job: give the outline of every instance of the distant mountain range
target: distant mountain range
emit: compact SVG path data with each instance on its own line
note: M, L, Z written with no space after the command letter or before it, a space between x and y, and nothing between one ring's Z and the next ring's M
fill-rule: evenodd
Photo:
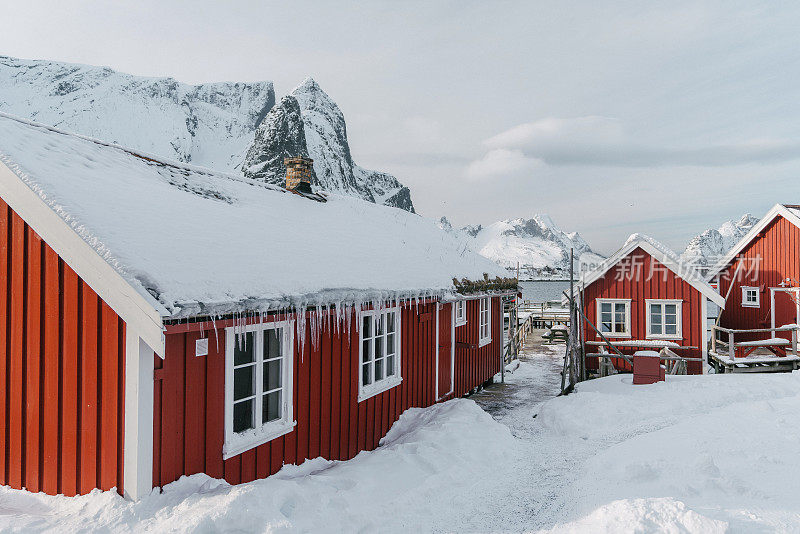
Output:
M746 235L759 220L748 213L736 220L726 221L717 229L709 229L694 237L690 242L681 256L682 261L696 265L703 273L715 264Z
M601 262L604 258L592 251L590 247L577 232L567 233L563 231L547 215L537 214L529 219L519 218L499 221L487 226L467 226L456 230L444 216L439 220L439 227L446 231L459 235L470 248L510 270L515 270L519 264L521 278L561 278L568 277L570 249L574 251L576 275L582 269Z
M324 190L359 197L369 201L414 211L409 190L391 175L358 167L351 156L343 113L333 101L310 77L277 104L272 82L238 83L227 82L190 85L168 78L131 76L108 68L46 61L23 60L0 56L0 111L167 158L236 174L243 174L273 183L284 183L283 156L303 154L313 158L317 186Z

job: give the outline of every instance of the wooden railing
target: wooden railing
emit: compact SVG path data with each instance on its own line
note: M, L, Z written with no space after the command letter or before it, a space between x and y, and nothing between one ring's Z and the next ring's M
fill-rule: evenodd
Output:
M757 334L772 333L773 339L775 333L782 332L791 332L791 336L790 345L792 354L798 355L798 330L800 330L800 326L794 325L783 326L774 328L752 329L731 329L718 326L712 326L711 347L712 352L718 354L727 354L731 360L735 360L737 348L769 347L769 344L759 345L755 345L750 341L742 341L737 344L735 336L738 334ZM719 334L723 334L727 339L722 341ZM724 352L720 352L721 347L725 349Z

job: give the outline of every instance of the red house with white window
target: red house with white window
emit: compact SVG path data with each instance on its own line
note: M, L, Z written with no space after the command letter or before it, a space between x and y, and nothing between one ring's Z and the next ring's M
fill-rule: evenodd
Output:
M707 278L717 284L722 295L726 296L726 306L719 323L727 328L746 329L774 328L791 324L800 324L800 312L798 305L800 298L800 206L777 204L708 272Z
M631 355L638 350L658 350L667 348L687 360L688 372L694 374L702 373L701 359L705 360L707 353L707 300L723 307L725 301L694 269L682 266L676 254L652 238L634 233L623 247L610 257L597 269L582 276L578 290L582 309L587 318L582 331L586 354L596 354L600 351L611 352L597 330L623 354ZM630 366L621 358L611 358L618 370L630 370ZM589 357L586 368L597 369L598 357Z
M708 272L707 278L718 287L727 302L715 329L713 357L722 371L736 372L745 367L761 371L793 370L800 367L800 358L797 347L798 326L800 318L800 206L777 204Z
M314 193L307 188L291 190L173 162L0 114L0 333L0 421L0 484L53 494L73 495L114 488L135 499L186 474L203 472L236 484L257 479L309 458L349 459L360 451L374 448L405 408L426 406L466 393L499 373L503 352L502 295L516 293L516 281L498 280L489 289L469 294L469 284L454 285L454 278L474 281L503 271L417 215L347 197Z

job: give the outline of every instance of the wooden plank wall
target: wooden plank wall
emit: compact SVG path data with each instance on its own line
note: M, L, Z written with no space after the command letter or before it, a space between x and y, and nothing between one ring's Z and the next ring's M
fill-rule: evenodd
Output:
M53 494L75 495L88 493L94 488L122 490L122 461L124 390L124 323L72 269L6 204L0 199L0 371L0 484Z
M318 347L313 345L307 332L302 356L297 339L295 346L293 397L296 426L294 431L225 461L221 458L224 439L224 329L218 327L217 332L190 331L166 335L166 359L155 358L156 369L154 439L154 486L162 486L178 479L181 475L201 472L234 483L248 482L275 473L285 464L297 464L309 458L322 457L335 460L348 460L360 451L374 449L403 411L410 407L426 407L435 403L436 303L403 305L401 313L401 369L403 380L400 385L361 402L357 402L358 384L359 334L354 325L350 332L324 329ZM502 343L502 314L493 307L494 342L469 359L469 365L482 365L481 370L471 374L482 383L499 369L499 356ZM209 338L209 355L202 357L194 357L195 342L202 334ZM495 366L489 360L494 353L498 362ZM462 378L462 389L470 380Z
M720 319L720 325L728 328L741 329L770 328L771 321L770 287L778 287L782 280L790 278L796 282L800 279L800 229L779 215L750 243L742 250L740 257L744 258L742 269L736 280L730 280L736 268L736 261L723 272L719 290L722 295L726 295L732 282L734 286L726 301L726 306ZM760 308L743 307L741 289L742 285L760 287ZM742 341L749 340L748 336L739 334L735 338ZM769 337L769 334L761 334L761 337ZM755 264L758 268L750 269Z
M631 299L631 340L646 340L646 299L682 299L682 339L674 341L680 345L699 347L695 349L677 349L677 353L683 356L695 358L701 358L702 332L704 325L701 306L704 296L689 284L641 249L637 247L629 256L631 260L611 269L602 277L588 286L584 294L584 312L592 323L599 327L596 298ZM596 332L587 324L585 328L585 340L602 341ZM698 374L702 372L701 362L688 362L688 370L689 374ZM630 371L630 365L620 359L614 362L618 369ZM587 358L587 367L597 369L597 358ZM639 275L627 276L631 265L637 265ZM630 354L643 348L621 349L624 354Z

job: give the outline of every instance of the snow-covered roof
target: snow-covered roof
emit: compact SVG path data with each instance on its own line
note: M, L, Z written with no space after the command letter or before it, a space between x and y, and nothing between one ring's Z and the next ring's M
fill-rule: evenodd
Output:
M634 232L627 240L624 246L603 262L598 268L583 275L576 288L589 285L600 278L636 249L640 248L670 270L677 276L684 280L713 302L724 308L725 299L704 280L694 266L684 265L677 254L668 247L650 236Z
M209 313L272 309L285 306L445 293L453 289L452 277L478 279L484 274L504 276L502 268L468 249L461 241L437 228L434 222L398 209L379 206L362 200L330 194L326 203L315 202L272 185L167 160L0 114L0 177L0 197L21 181L131 286L164 318ZM37 221L27 221L37 232Z
M800 207L793 205L775 204L759 222L755 224L745 236L715 265L706 273L706 279L711 280L729 265L742 250L754 239L776 218L781 216L791 223L800 228Z

